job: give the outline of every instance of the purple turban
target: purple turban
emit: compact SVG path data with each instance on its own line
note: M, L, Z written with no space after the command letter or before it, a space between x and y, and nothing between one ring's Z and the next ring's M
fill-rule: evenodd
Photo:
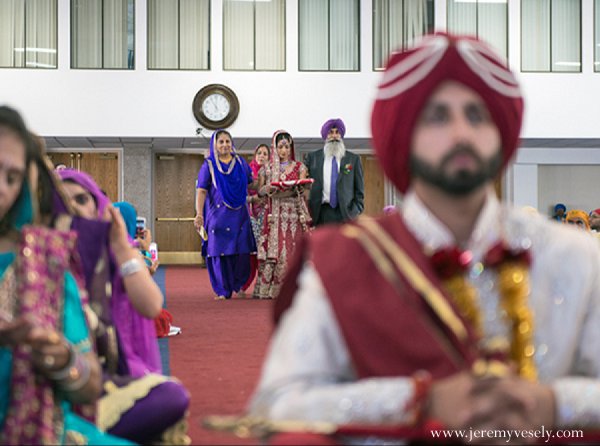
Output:
M330 119L324 123L321 129L321 135L323 140L326 140L329 132L332 128L337 128L340 133L342 138L344 138L345 132L345 126L343 121L339 117L334 119Z

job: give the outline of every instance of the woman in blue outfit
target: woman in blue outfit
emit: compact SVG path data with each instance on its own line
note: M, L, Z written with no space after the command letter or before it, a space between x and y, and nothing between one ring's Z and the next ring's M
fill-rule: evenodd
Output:
M210 152L199 171L196 186L196 214L194 225L199 232L203 226L208 236L203 245L211 284L216 294L216 299L228 299L246 283L250 273L250 254L256 252L256 246L252 232L246 201L248 185L253 182L252 172L247 162L236 153L230 133L224 130L217 130L212 136L210 144Z
M94 425L75 415L72 409L73 404L94 403L100 391L101 379L99 362L91 349L86 322L79 295L78 283L71 272L75 251L75 233L62 231L40 224L43 217L39 212L44 203L36 203L42 191L50 188L51 178L42 161L41 153L18 113L7 107L0 107L0 444L132 444L99 431ZM126 230L121 219L119 230Z

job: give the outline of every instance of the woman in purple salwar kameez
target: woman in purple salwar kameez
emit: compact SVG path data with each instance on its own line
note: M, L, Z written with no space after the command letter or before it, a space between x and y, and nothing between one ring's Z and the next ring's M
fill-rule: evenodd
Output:
M96 267L103 262L108 262L108 268L111 295L93 292L93 282L98 280L98 274L86 277L91 307L97 320L91 322L104 372L103 394L99 401L96 423L107 432L140 443L152 443L161 441L167 444L186 444L190 441L185 429L185 418L189 403L189 394L179 381L161 374L162 370L154 321L162 304L162 294L150 276L141 257L137 259L143 267L124 276L118 254L119 249L133 250L127 238L118 241L112 238L102 239L100 231L96 231L89 243L104 244L108 249L108 258L92 259L92 263L97 261ZM62 180L66 197L80 216L89 220L102 220L105 212L112 204L88 174L71 169L56 171ZM81 237L77 248L82 256L90 255ZM160 301L156 306L156 292ZM81 236L89 235L82 231Z
M199 171L196 186L196 214L194 225L199 232L203 226L208 236L203 246L212 287L216 294L216 299L228 299L246 283L250 273L250 254L255 253L256 249L246 202L248 184L253 182L252 173L248 163L236 154L231 135L226 130L217 130L211 138L210 153Z

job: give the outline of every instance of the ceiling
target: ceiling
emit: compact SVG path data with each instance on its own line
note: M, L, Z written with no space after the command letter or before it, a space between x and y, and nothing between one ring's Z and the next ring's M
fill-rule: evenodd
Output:
M47 137L45 139L47 149L53 150L76 149L104 149L127 148L151 148L155 150L182 149L196 149L209 148L209 139L205 137L183 137L179 138L167 137L59 137ZM271 137L251 138L235 137L234 142L238 151L245 151L252 152L257 145L261 143L271 144ZM323 148L323 140L319 138L294 138L296 151L308 151ZM367 138L345 138L344 141L347 148L351 150L362 149L369 149L371 141Z

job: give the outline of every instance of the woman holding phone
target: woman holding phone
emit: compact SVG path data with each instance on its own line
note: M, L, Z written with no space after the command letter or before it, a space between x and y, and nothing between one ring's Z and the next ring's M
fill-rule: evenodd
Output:
M90 292L91 306L97 319L95 334L98 353L103 359L104 382L99 407L98 425L107 431L139 443L153 443L162 440L168 444L184 444L188 441L184 424L189 402L189 395L184 387L176 379L163 375L154 320L160 314L163 301L162 293L152 278L138 251L131 246L136 229L136 212L131 204L123 202L114 207L89 174L71 169L61 169L58 173L67 197L79 216L100 224L110 215L117 215L123 227L122 233L108 238L109 263L109 277L111 294ZM94 287L95 278L86 285ZM168 436L177 432L177 438Z

